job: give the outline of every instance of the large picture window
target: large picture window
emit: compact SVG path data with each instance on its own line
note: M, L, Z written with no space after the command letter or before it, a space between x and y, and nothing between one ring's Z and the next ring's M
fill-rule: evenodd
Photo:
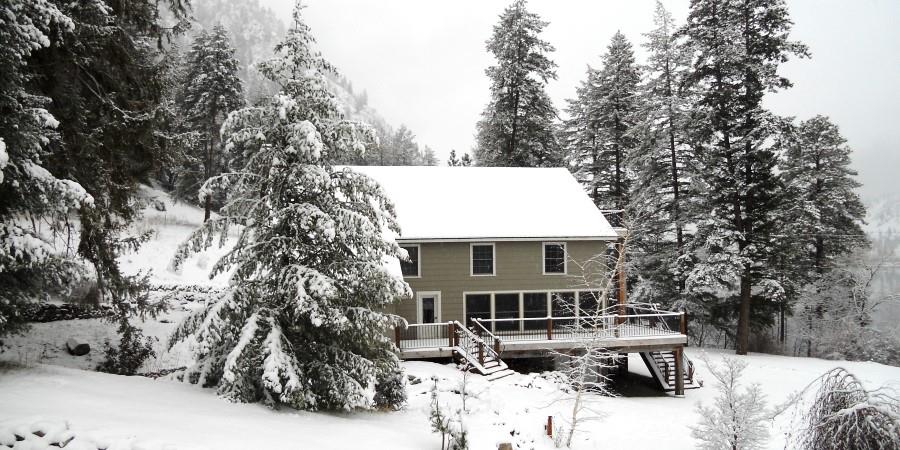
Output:
M494 244L471 244L471 275L494 275L495 273L494 248L495 250Z
M491 294L469 294L465 296L466 324L467 327L472 326L472 318L485 319L491 319Z
M540 292L536 293L523 293L523 314L525 318L544 318L548 316L547 303L548 294L545 292ZM546 320L528 320L523 322L525 330L540 329L546 329Z
M408 261L401 260L401 272L404 277L420 277L420 245L405 245L400 247L407 252L409 257Z
M495 294L494 298L495 306L495 319L516 319L520 317L519 304L519 294ZM510 331L519 329L519 321L503 321L495 323L495 331Z
M566 250L565 243L543 243L543 254L544 274L566 274Z

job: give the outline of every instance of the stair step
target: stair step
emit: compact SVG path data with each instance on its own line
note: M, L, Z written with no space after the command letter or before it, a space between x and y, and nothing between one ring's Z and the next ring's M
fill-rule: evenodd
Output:
M487 375L487 379L490 383L499 379L504 378L511 375L515 373L515 372L509 369L503 369L503 370L491 373L492 374Z

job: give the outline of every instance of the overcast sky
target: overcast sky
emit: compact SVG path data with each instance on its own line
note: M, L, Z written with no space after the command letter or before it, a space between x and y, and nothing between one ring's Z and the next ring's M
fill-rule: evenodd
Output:
M451 149L469 153L474 143L475 125L489 97L489 84L483 70L494 62L484 47L500 14L509 0L458 0L453 2L428 0L306 0L306 18L325 56L352 81L355 89L368 91L369 103L394 126L405 124L413 130L420 143L432 147L444 160ZM788 0L795 25L792 36L810 46L813 58L785 63L781 71L795 82L795 88L769 97L766 102L776 113L806 118L816 114L827 114L837 123L855 151L854 162L865 185L863 194L871 200L895 189L900 169L900 86L900 0ZM543 37L557 48L551 57L558 65L558 79L547 88L558 109L562 109L584 76L587 64L596 66L612 35L619 29L634 43L639 60L643 60L642 34L652 28L653 0L531 0L529 8L550 22ZM686 16L689 0L662 0L681 24ZM294 0L262 0L288 20Z

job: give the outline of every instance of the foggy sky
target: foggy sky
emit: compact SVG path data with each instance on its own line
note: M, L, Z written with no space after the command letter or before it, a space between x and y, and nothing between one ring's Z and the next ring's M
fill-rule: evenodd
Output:
M483 70L494 62L484 45L508 0L461 0L454 2L426 0L305 0L305 15L324 55L352 81L356 91L367 90L370 104L395 127L404 123L414 131L420 144L431 146L444 161L450 149L470 153L474 143L475 125L489 97L489 82ZM826 114L836 122L854 150L854 165L860 172L864 196L872 200L893 191L900 166L900 124L900 14L900 0L788 0L795 26L791 37L809 45L813 58L783 64L781 72L794 82L794 88L768 97L766 102L776 113L805 119L817 114ZM615 30L621 30L634 45L639 62L644 60L642 33L651 30L654 0L530 0L530 9L550 22L542 37L557 48L551 57L558 65L558 77L547 89L557 108L562 109L584 76L587 65L599 66L599 59ZM666 6L682 24L688 10L688 0L663 0ZM288 20L294 0L262 0Z

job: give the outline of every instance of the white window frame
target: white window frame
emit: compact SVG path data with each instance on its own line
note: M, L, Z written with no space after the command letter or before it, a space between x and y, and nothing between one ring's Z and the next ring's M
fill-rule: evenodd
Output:
M442 323L441 318L441 291L421 291L416 293L416 301L417 323L422 325L423 321L423 308L422 299L426 297L435 297L435 323Z
M541 270L543 275L554 276L563 276L568 275L568 258L567 247L566 242L556 241L546 241L541 244L542 253L541 264ZM559 273L555 272L546 272L546 245L558 245L562 246L564 259L563 263L563 272Z
M496 245L492 242L487 243L470 243L470 255L469 259L470 265L470 276L474 277L491 276L496 276L497 270L497 262ZM490 246L492 249L492 273L488 274L474 274L474 246Z
M417 276L411 276L403 275L403 279L416 279L422 277L422 250L420 244L400 244L400 247L417 247Z

